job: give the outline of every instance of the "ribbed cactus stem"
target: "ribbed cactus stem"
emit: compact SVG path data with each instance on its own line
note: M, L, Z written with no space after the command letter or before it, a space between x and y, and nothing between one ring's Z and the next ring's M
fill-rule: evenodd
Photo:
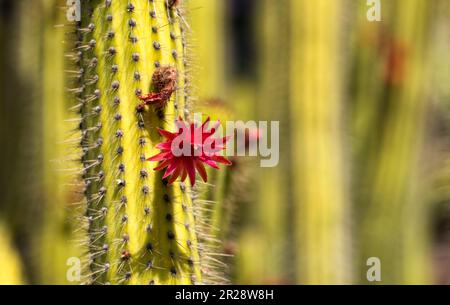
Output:
M181 10L176 3L171 4L164 0L144 0L126 1L112 0L84 2L80 31L82 42L78 47L80 52L81 87L79 95L80 104L84 173L88 206L90 267L89 283L129 284L184 284L199 283L201 279L193 212L189 185L177 182L168 187L159 172L152 171L157 163L144 161L159 151L154 147L162 140L156 129L174 130L174 119L187 115L185 91L185 66L184 45ZM163 108L147 106L141 111L136 111L140 101L138 97L156 89L151 79L158 68L171 66L177 69L177 87Z

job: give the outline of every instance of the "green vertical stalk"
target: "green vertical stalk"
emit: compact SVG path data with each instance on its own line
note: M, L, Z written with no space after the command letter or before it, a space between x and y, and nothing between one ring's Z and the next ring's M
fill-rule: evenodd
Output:
M345 283L351 280L349 265L351 258L348 252L349 247L348 224L348 198L343 159L344 140L341 127L342 103L340 88L342 83L338 57L341 50L339 35L341 27L340 19L343 5L342 1L319 0L315 1L301 0L292 0L291 5L291 37L292 41L290 106L292 126L291 148L292 152L293 190L295 206L295 240L297 251L296 282L307 284L330 284Z
M237 281L244 283L280 283L293 282L294 273L292 266L294 258L293 252L295 246L291 243L292 237L292 223L290 183L290 151L285 149L280 149L280 164L273 168L260 168L256 169L257 181L255 203L257 203L255 210L249 210L245 220L243 237L240 242L240 252L238 256ZM258 44L259 59L258 74L262 76L257 84L258 94L254 105L257 118L264 121L279 121L281 133L280 138L280 147L288 147L290 140L290 120L286 119L289 115L289 64L290 40L289 33L290 25L289 2L285 0L278 1L262 0L257 7L257 23L255 27ZM260 260L253 259L258 256Z
M226 37L225 28L225 11L226 1L196 0L189 0L187 3L187 9L189 13L188 21L190 25L190 30L188 34L192 35L192 53L196 55L191 59L196 68L192 73L192 76L196 85L193 89L195 95L199 97L200 101L212 98L223 98L227 97L225 85L225 73L226 69L225 50L225 41Z
M3 58L2 68L1 99L2 103L0 112L2 125L2 141L7 144L1 153L2 166L1 183L6 186L1 203L1 213L5 215L11 237L23 259L25 273L29 282L33 283L40 277L33 259L35 253L32 244L37 233L36 228L41 228L43 211L42 207L43 195L42 174L43 170L42 157L42 130L41 126L42 110L42 89L40 60L41 55L42 17L41 13L42 3L38 1L11 1L9 4L10 10L4 17L5 21L2 25L5 41L2 52ZM12 114L21 113L15 118Z
M411 1L396 1L394 7L395 19L392 23L392 38L390 56L397 56L389 71L400 76L396 82L386 80L386 102L388 106L384 115L384 125L379 131L379 148L370 154L367 173L367 182L368 190L363 199L366 205L362 214L360 235L362 247L359 267L365 269L365 261L370 257L380 258L382 270L382 284L394 283L398 284L411 283L421 284L429 282L428 265L427 216L426 197L424 191L429 182L429 177L423 172L422 160L424 148L424 136L426 132L426 118L428 99L426 95L428 70L425 58L427 48L428 18L433 6L429 1L419 0ZM361 272L362 281L366 283L365 272ZM405 65L399 64L400 59Z
M0 285L17 285L24 284L22 266L20 256L17 251L11 239L11 237L3 221L0 221L0 270L3 270L0 274Z

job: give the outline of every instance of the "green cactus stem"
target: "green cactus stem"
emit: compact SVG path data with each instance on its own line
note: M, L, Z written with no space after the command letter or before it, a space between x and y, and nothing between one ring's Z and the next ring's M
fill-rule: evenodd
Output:
M399 1L393 2L391 8L396 17L387 24L387 32L382 36L389 38L384 48L389 51L382 53L380 60L382 74L374 74L381 78L386 89L386 94L381 101L365 101L367 108L373 104L382 106L379 111L383 116L383 125L378 125L369 150L362 167L366 191L360 194L359 203L361 248L359 262L361 282L366 283L367 258L375 257L380 259L382 266L381 284L424 284L430 282L430 274L427 265L430 260L429 255L430 241L428 237L428 224L425 217L429 212L430 205L427 197L432 178L424 164L429 165L429 156L425 156L436 148L425 140L430 131L427 119L430 108L430 98L427 93L431 75L429 49L430 16L434 16L436 11L436 3L423 0L411 0L406 7ZM356 116L363 114L359 111Z
M240 243L240 249L238 259L239 264L237 277L239 282L252 284L263 283L279 283L293 282L294 268L292 268L294 244L284 242L293 239L293 231L285 229L292 226L293 215L292 211L293 201L289 190L291 174L290 151L286 149L280 149L280 164L272 168L260 168L256 169L256 208L250 212L245 221L245 233ZM279 121L284 134L280 138L280 147L289 147L290 143L289 104L289 59L290 46L289 33L290 21L288 0L273 1L269 0L260 0L257 9L258 23L255 32L257 36L259 56L258 72L261 76L258 83L258 95L255 101L255 112L259 120L268 121ZM265 264L260 261L270 261L272 264ZM252 258L256 256L260 256L259 261ZM263 251L264 248L270 248L270 251ZM260 240L255 242L258 235ZM278 106L274 107L274 100Z
M0 273L0 285L19 285L24 284L23 273L20 257L13 244L8 230L7 229L3 220L0 220L0 270L3 270Z
M79 57L80 81L78 92L79 110L81 115L82 145L87 204L86 214L89 224L89 248L90 258L87 282L95 284L190 284L202 282L200 263L190 188L188 184L177 182L168 187L162 177L162 173L153 171L157 163L144 160L157 153L156 144L162 142L156 128L173 130L175 118L188 116L187 103L186 68L184 32L184 19L180 17L182 10L178 3L169 3L164 0L144 0L126 1L112 0L83 2L81 24L78 31L81 37L77 50ZM177 87L164 107L156 108L149 105L138 111L139 97L154 91L158 87L152 79L158 69L171 66L177 70Z
M291 0L292 39L291 88L291 121L296 123L292 128L292 166L294 186L293 192L295 200L297 263L297 283L329 284L346 283L351 281L349 265L351 260L347 214L349 209L346 180L344 175L343 138L340 125L342 100L340 94L341 77L336 56L340 51L339 33L340 25L339 17L341 13L342 1L315 0ZM297 16L297 12L302 12L304 16Z

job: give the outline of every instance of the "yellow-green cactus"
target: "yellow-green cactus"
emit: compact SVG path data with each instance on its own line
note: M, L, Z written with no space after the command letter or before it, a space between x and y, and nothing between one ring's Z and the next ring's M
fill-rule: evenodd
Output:
M0 285L17 285L24 284L21 261L20 262L20 257L13 244L11 240L11 237L3 222L0 222L0 281Z
M193 59L194 64L199 67L191 72L195 78L197 86L195 86L195 95L202 100L218 97L223 98L227 97L227 93L225 84L227 67L226 66L225 50L226 46L225 21L226 9L227 1L195 0L191 0L186 2L189 10L189 21L193 37L192 51L195 56Z
M175 118L187 116L187 88L184 31L184 21L179 1L149 0L124 1L116 0L97 1L84 1L82 8L82 20L79 29L80 42L76 49L80 72L78 95L84 166L83 174L86 185L90 261L88 283L133 284L189 284L202 282L196 233L190 188L188 184L177 182L170 186L162 178L162 173L153 171L155 163L144 160L157 152L155 147L161 140L157 127L173 131ZM171 67L177 71L177 86L166 105L159 109L146 105L142 111L137 110L140 101L137 97L154 91L156 86L152 80L155 70L164 67Z
M349 209L346 180L344 173L343 152L343 137L340 126L342 101L340 94L340 73L336 56L340 50L339 34L340 24L339 19L343 1L315 0L291 0L292 39L291 88L291 120L295 124L292 128L292 165L296 216L297 278L298 283L330 284L347 283L351 280L349 266L351 260L347 214ZM302 12L301 18L297 17L298 12Z
M388 31L383 36L388 39L384 47L388 51L383 53L381 78L386 89L382 112L384 124L375 132L377 142L373 141L370 152L362 166L366 191L362 193L360 200L360 227L361 246L359 267L364 271L360 273L362 283L367 283L365 270L367 261L371 256L380 259L382 267L381 284L425 284L431 281L428 267L430 242L428 236L429 225L423 216L429 213L428 191L431 183L431 176L423 164L424 153L430 151L430 143L425 141L425 135L431 132L427 123L430 107L430 98L427 93L430 76L429 34L430 25L429 18L435 15L437 1L432 3L425 0L409 0L406 7L402 1L394 1L391 8L396 17L387 24ZM369 100L368 104L376 102Z
M272 168L258 168L256 174L258 178L255 182L257 189L255 201L257 205L249 221L257 220L257 228L248 228L241 241L238 260L239 264L238 280L243 283L272 283L276 284L293 282L294 270L292 266L294 244L285 242L292 239L293 230L285 230L291 226L293 217L292 208L294 204L289 189L289 184L291 165L289 149L280 149L280 164ZM273 1L269 0L260 0L257 8L258 24L256 32L260 52L258 66L259 78L257 99L255 99L255 111L259 120L280 122L283 134L280 138L280 147L288 147L291 143L290 137L289 114L289 83L290 47L280 48L281 45L289 46L290 42L289 31L290 21L288 0ZM251 257L260 256L259 260L272 262L270 264L262 264ZM263 236L259 242L255 242L255 236ZM270 251L261 251L261 248L270 248Z

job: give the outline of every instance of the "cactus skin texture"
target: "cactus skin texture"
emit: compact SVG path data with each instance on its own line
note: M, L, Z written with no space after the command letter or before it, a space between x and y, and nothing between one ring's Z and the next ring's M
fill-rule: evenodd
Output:
M82 5L82 20L79 30L80 42L77 48L80 68L80 81L78 95L82 134L83 161L87 203L86 215L89 223L89 266L87 282L94 284L188 284L201 283L200 261L196 236L190 186L179 182L167 187L161 173L152 170L158 164L144 160L159 152L155 147L161 140L157 127L173 131L175 118L187 116L185 64L183 20L180 16L182 9L178 4L169 9L165 0L138 0L132 1L85 1ZM164 108L155 109L147 105L142 113L135 110L140 101L137 96L152 92L152 78L156 67L175 66L178 73L176 90Z

